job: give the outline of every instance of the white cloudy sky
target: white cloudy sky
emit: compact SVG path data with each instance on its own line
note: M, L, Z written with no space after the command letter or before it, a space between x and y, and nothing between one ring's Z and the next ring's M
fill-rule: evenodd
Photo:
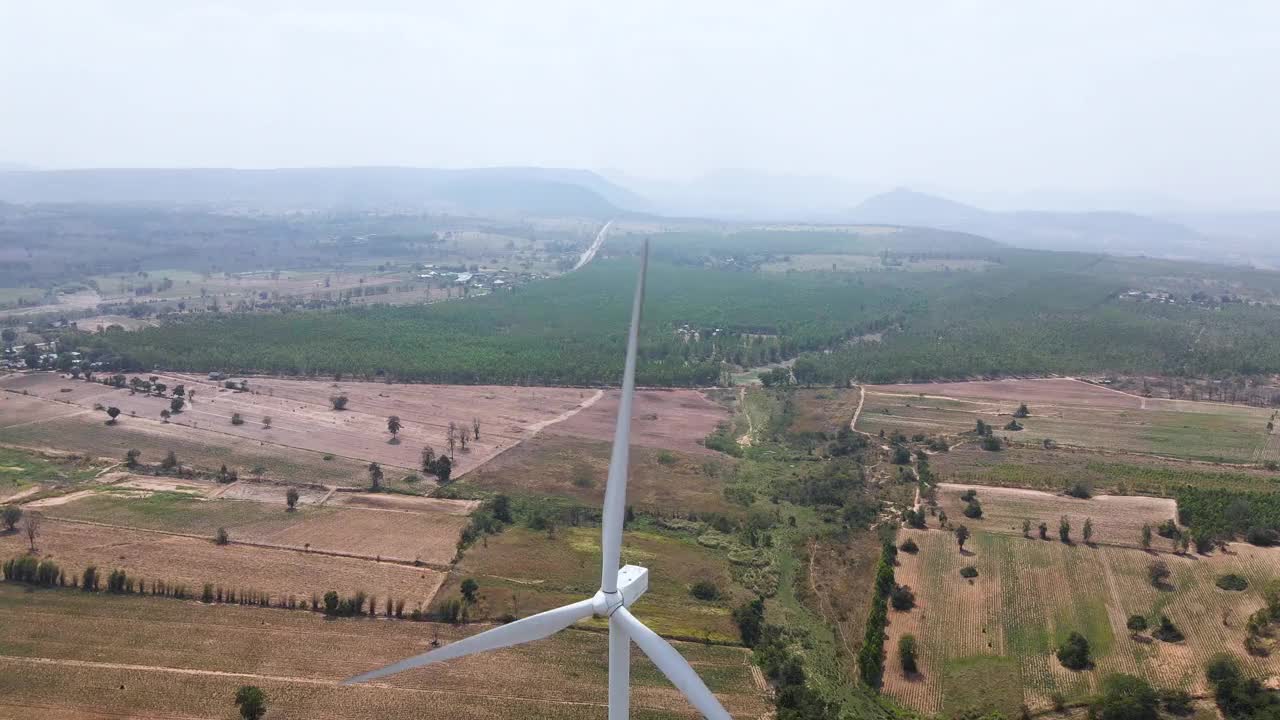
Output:
M1221 205L1274 200L1280 193L1280 2L1131 0L1116 1L756 2L738 0L646 2L333 0L224 2L48 0L0 3L0 160L49 167L109 166L534 165L612 168L647 176L689 177L714 168L749 168L886 183L913 182L982 191L1052 188L1166 193Z

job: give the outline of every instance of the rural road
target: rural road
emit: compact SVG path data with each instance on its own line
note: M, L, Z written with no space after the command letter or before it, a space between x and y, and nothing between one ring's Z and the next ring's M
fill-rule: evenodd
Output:
M592 244L583 253L575 265L570 272L576 271L591 261L597 253L606 238L607 233L614 221L610 220L601 228Z

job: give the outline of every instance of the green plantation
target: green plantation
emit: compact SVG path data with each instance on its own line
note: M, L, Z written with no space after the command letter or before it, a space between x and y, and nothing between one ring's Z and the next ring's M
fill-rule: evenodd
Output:
M1116 260L1083 254L1032 252L960 242L947 253L937 237L907 239L924 254L982 261L986 270L952 272L759 272L752 260L807 250L862 252L869 239L842 233L756 232L714 237L665 234L655 239L638 381L647 385L704 386L727 383L731 372L796 358L795 379L803 384L949 379L985 376L1105 372L1214 376L1280 372L1280 311L1271 305L1139 302L1121 298L1132 287L1183 287L1175 272L1204 271L1206 282L1229 282L1233 270L1134 259ZM620 374L626 319L637 264L633 259L598 260L577 273L492 295L415 307L370 306L333 311L195 315L136 332L77 337L82 348L131 368L243 371L312 375L348 374L451 383L585 384L614 382ZM730 238L754 255L725 256Z
M372 307L333 312L230 316L206 315L135 333L115 333L84 339L101 350L124 357L130 367L146 368L158 365L177 370L237 370L300 374L388 375L397 379L457 383L595 384L620 377L627 319L636 269L634 261L595 262L582 272L508 293L419 307ZM638 382L654 385L710 385L719 382L722 358L749 365L781 360L801 352L835 346L855 335L879 330L894 322L894 314L913 303L913 292L868 288L847 275L792 279L728 272L714 272L657 264L651 269ZM698 335L678 332L686 326Z

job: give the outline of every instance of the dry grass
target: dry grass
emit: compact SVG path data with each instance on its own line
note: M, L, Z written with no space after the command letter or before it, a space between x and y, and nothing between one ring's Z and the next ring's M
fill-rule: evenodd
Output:
M349 594L361 589L371 594L404 598L410 605L429 602L442 582L445 574L426 568L238 544L218 546L208 539L79 523L46 517L36 545L39 557L56 560L67 572L81 573L86 566L96 565L104 575L112 569L123 569L134 577L184 585L197 594L205 582L229 589L265 591L275 597L292 594L304 599L331 590ZM26 538L13 534L0 536L0 557L12 557L26 551Z
M643 390L637 392L634 400L631 440L633 446L673 450L689 453L715 453L701 446L700 441L713 431L719 423L729 418L729 413L723 406L708 398L704 392L693 390ZM618 391L608 391L599 402L555 427L555 432L595 440L612 442L620 395Z
M971 485L943 484L938 486L937 498L940 508L945 511L951 524L965 524L970 530L1021 536L1023 520L1031 521L1031 537L1038 537L1038 526L1042 521L1049 526L1050 535L1056 542L1060 517L1067 517L1071 527L1073 541L1082 541L1082 529L1085 519L1091 519L1093 528L1092 543L1140 547L1141 528L1145 524L1154 526L1176 518L1176 504L1173 500L1140 496L1095 495L1088 500L1031 490ZM960 498L961 493L971 489L977 491L977 498L983 510L983 518L971 519L962 515L966 505ZM1165 542L1155 538L1163 546Z
M1158 686L1204 694L1203 665L1212 654L1225 651L1235 655L1249 672L1264 679L1280 673L1280 658L1253 658L1243 651L1246 616L1262 605L1261 587L1280 570L1280 551L1235 545L1230 554L1190 557L1160 555L1172 568L1172 590L1157 590L1147 580L1147 567L1154 556L1135 548L1074 546L978 531L961 556L950 533L931 530L905 532L922 548L918 555L899 554L898 582L912 586L919 605L907 614L891 611L885 681L886 693L919 712L951 714L969 707L987 706L1012 716L1024 702L1036 711L1049 707L1052 693L1060 693L1070 701L1080 700L1097 691L1100 678L1115 671L1141 675ZM1139 613L1151 619L1165 612L1188 637L1184 643L1170 644L1146 638L1132 639L1125 626L1128 616ZM1095 668L1079 673L1063 668L1052 653L1069 632L1081 632L1091 641ZM904 678L896 651L898 639L908 631L919 639L921 675ZM1215 577L1231 571L1246 576L1252 586L1242 593L1225 592L1213 586ZM972 583L960 577L959 568L974 564L980 574Z
M602 504L610 450L610 443L560 434L559 430L545 433L500 456L467 476L466 484L487 490L568 497L586 505L598 506ZM692 454L633 446L631 452L630 475L627 488L629 505L662 510L731 512L735 509L723 498L723 477L732 471L734 459L721 455Z
M1270 458L1277 448L1265 427L1271 411L1250 407L1198 402L1141 398L1067 378L907 385L868 386L866 403L858 427L868 432L900 430L907 434L955 434L972 431L979 418L995 427L998 434L1018 443L1040 444L1046 438L1063 445L1200 460L1253 463ZM1022 401L1029 405L1031 416L1020 420L1023 431L1001 431Z
M603 718L606 687L604 635L570 630L549 640L409 672L369 686L338 687L340 679L428 649L433 636L446 643L472 632L473 628L367 619L327 621L314 613L182 603L168 600L49 591L27 593L13 586L0 587L0 613L9 621L0 625L0 715L12 712L27 718L30 705L52 717L86 720L107 717L230 717L234 711L231 699L237 686L254 683L266 691L272 716L392 720L425 717L458 719L504 717L557 718ZM752 682L745 650L681 643L679 647L735 717L758 717L766 711L765 699ZM692 710L637 652L633 656L633 703L636 712L652 718L692 717Z
M275 472L288 474L290 465L300 466L300 478L343 485L364 484L363 466L372 460L406 472L418 468L423 445L445 450L447 427L451 421L470 435L467 452L455 451L454 476L459 476L532 435L541 427L561 419L596 396L594 391L558 388L430 385L288 380L252 378L249 392L230 391L197 375L165 374L158 376L170 389L181 383L197 393L192 403L165 424L159 413L169 407L170 399L64 378L52 373L32 373L0 379L1 397L20 399L0 406L0 427L10 426L0 437L19 444L69 445L70 449L122 456L124 450L134 446L157 457L173 447L190 462L216 469L223 461L245 469L260 464ZM115 425L105 426L106 415L94 406L118 406L123 413ZM385 428L389 415L399 415L404 426L395 442ZM333 411L329 397L343 394L349 399L346 411ZM31 414L27 407L40 402L50 405ZM480 420L480 440L474 439L474 419ZM31 424L46 415L63 419ZM230 423L236 413L245 420L241 425ZM268 429L262 421L266 416L273 421ZM80 438L92 435L93 443Z
M857 389L826 389L818 390L798 389L793 392L795 413L788 431L792 433L822 433L833 435L846 427L852 419L858 405L860 393Z

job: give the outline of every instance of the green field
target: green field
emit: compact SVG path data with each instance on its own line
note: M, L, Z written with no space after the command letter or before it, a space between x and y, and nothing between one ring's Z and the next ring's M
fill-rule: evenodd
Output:
M467 550L436 598L436 605L458 594L458 585L469 576L480 583L481 604L473 611L476 617L495 618L507 613L523 616L590 596L599 585L599 527L566 527L551 534L514 526ZM739 641L737 630L730 617L730 608L751 596L734 578L731 564L723 552L697 544L692 538L682 538L659 532L635 530L624 535L623 562L646 566L650 571L649 591L634 608L637 615L662 635L731 643ZM690 586L698 580L711 580L725 595L721 601L698 601L690 595Z
M86 460L50 457L15 448L0 447L0 500L35 486L62 486L73 485L93 478L100 469L101 465Z
M1136 493L1169 497L1184 485L1240 491L1271 491L1280 488L1280 473L1262 469L1217 467L1204 464L1108 456L1091 452L1023 447L1009 448L997 453L988 452L971 444L930 458L933 468L940 481L962 484L994 485L1059 491L1077 482L1083 482L1099 491Z

